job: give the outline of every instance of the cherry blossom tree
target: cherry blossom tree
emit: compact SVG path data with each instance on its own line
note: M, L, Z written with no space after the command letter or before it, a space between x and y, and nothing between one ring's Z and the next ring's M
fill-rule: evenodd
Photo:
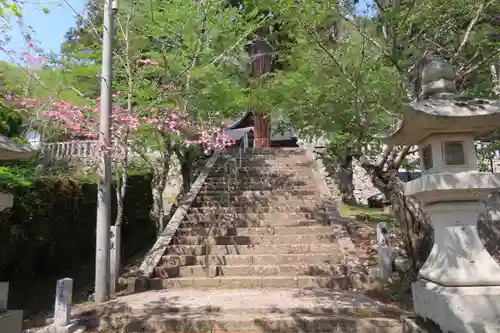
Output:
M166 185L166 179L170 166L170 158L173 153L174 146L187 146L200 145L206 154L233 144L235 139L224 135L221 129L212 124L205 123L201 126L193 125L188 116L180 110L152 110L150 117L143 117L129 114L127 109L114 105L112 116L112 132L113 142L111 155L115 165L124 162L130 152L137 154L150 166L153 172L152 188L153 192L153 207L151 211L151 217L156 221L158 234L164 229L165 225L163 219L163 201L162 194ZM99 138L98 125L100 105L98 100L91 106L77 106L65 101L55 99L46 101L40 101L26 98L11 100L11 104L19 108L44 108L43 115L63 127L65 131L76 136L94 139ZM149 151L143 140L138 139L140 131L151 134L160 141L164 149L154 152ZM96 154L107 146L104 142L99 141ZM118 93L113 96L118 99L121 94Z

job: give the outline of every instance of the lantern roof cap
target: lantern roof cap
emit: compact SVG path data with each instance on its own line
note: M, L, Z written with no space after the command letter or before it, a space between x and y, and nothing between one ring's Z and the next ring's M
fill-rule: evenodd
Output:
M500 100L470 99L455 96L456 87L454 80L454 70L452 66L443 60L433 57L427 58L420 75L420 82L422 86L419 100L406 104L402 111L402 118L389 134L378 138L388 145L412 145L417 144L429 136L435 134L468 133L476 138L486 135L500 128Z
M473 137L478 138L486 135L496 130L500 129L500 101L494 101L479 99L465 101L440 99L436 100L431 99L410 103L403 109L403 118L387 135L379 138L385 143L389 145L410 145L417 144L429 136L435 134L470 133Z

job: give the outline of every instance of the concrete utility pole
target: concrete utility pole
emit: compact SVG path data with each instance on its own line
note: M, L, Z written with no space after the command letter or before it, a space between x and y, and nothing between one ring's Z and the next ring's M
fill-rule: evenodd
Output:
M110 158L111 138L112 87L113 25L113 21L114 11L117 7L117 2L110 0L104 0L103 36L102 59L101 88L100 130L99 151L98 187L97 208L96 241L95 295L95 301L99 303L108 300L110 295L110 236L111 214L111 162Z

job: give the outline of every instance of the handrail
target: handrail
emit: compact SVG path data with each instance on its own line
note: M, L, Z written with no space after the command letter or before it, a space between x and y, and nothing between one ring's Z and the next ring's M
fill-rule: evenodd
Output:
M248 132L245 132L245 133L240 143L238 150L239 150L239 154L238 169L241 168L242 164L242 152L244 152L248 147Z
M226 180L227 192L226 201L228 208L231 204L231 188L233 184L233 176L236 183L238 180L238 176L242 163L242 152L248 148L248 132L246 132L243 137L238 148L238 158L233 158L227 159L224 163L224 176ZM210 265L211 267L210 258L210 244L208 243L208 239L212 234L215 223L211 223L208 230L207 234L205 238L204 246L205 256L205 265L206 273L207 277L210 277ZM216 210L216 222L219 218L220 211Z
M230 196L232 181L232 176L234 176L235 180L238 181L238 171L239 171L237 162L234 158L227 160L224 164L224 175L226 179L227 183L227 203L229 207L230 201Z
M238 150L238 154L237 158L232 158L227 160L224 164L224 171L227 183L227 195L228 205L230 204L231 188L233 177L236 182L238 181L238 177L239 171L242 165L243 152L248 148L248 132L245 133L239 145Z

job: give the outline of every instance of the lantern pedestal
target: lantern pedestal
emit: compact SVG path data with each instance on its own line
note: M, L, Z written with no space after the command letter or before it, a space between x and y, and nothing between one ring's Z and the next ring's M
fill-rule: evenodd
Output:
M477 225L477 221L480 214L485 211L485 206L480 202L457 202L453 203L437 203L430 206L424 207L424 211L429 215L434 229L434 243L430 255L419 272L420 277L426 280L434 282L444 286L500 286L500 267L485 248L479 236Z
M405 193L414 197L424 204L423 209L428 215L434 229L434 243L430 254L419 273L420 279L412 285L412 289L415 314L424 319L429 319L439 326L443 332L464 333L487 333L500 332L500 265L493 259L484 246L477 229L478 216L487 209L482 202L492 191L500 186L500 174L476 172L441 173L424 175L420 178L405 185Z
M470 286L450 287L441 285L424 279L421 279L412 284L412 290L415 313L424 319L429 319L439 326L443 332L464 333L496 333L500 332L500 319L497 314L500 313L500 286Z
M421 279L412 284L412 289L415 313L422 318L431 320L440 327L443 332L464 333L487 333L500 332L500 267L485 248L478 234L477 225L478 216L485 210L485 206L479 201L467 201L463 202L448 202L436 203L423 208L430 217L434 230L434 243L431 253L419 273Z

